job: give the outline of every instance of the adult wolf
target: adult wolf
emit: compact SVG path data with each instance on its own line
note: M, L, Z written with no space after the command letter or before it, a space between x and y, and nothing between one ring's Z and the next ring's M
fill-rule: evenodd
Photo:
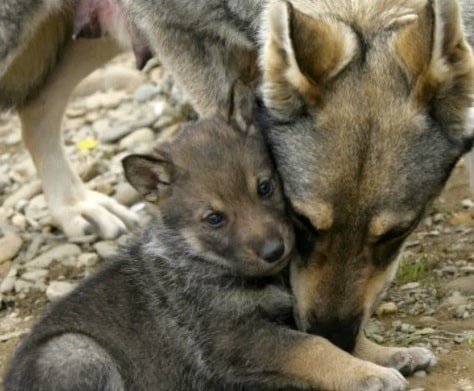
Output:
M358 0L225 1L217 0L123 0L124 7L144 33L164 64L176 74L191 94L200 113L206 113L219 101L225 99L233 79L240 77L260 85L261 100L258 110L282 177L287 197L300 218L299 247L304 259L291 265L291 282L297 301L298 322L302 330L325 336L337 345L365 359L384 365L393 366L408 374L420 367L430 366L435 360L427 350L382 348L366 340L360 331L396 271L398 253L405 239L421 219L426 208L441 190L458 159L472 148L474 133L469 121L474 90L474 64L471 49L466 40L458 1L432 0ZM465 17L472 15L472 5ZM254 68L259 57L259 69Z

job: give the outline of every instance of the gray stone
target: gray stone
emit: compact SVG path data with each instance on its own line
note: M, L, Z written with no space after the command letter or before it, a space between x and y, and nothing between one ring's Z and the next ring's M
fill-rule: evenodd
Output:
M456 290L468 296L474 295L474 275L469 275L471 276L461 277L453 280L446 285L447 288L452 290Z
M13 259L18 253L23 245L23 241L21 237L17 235L12 233L7 233L4 237L0 239L0 263Z
M128 183L124 181L117 185L116 190L114 197L119 203L126 206L130 206L140 200L140 194Z
M62 281L52 281L49 285L46 291L46 295L47 297L50 301L54 301L66 295L72 291L75 287L75 285L71 283Z
M412 290L417 288L421 285L420 284L419 282L412 282L405 284L399 288L402 290Z
M17 214L16 214L12 217L11 221L14 226L22 230L25 230L27 226L27 220L25 216L19 213Z
M28 266L38 268L47 268L54 261L61 261L65 258L74 256L78 256L81 252L81 249L77 245L71 244L64 244L53 248L47 251L39 256L28 263Z
M12 276L6 276L2 281L0 285L0 293L7 293L13 291L15 286L16 277Z
M376 312L377 316L381 316L393 314L397 313L398 309L397 305L393 302L387 302L382 304L377 308Z
M33 283L26 281L25 281L21 279L17 279L14 284L14 288L15 292L19 293L22 292L26 292L30 291L33 286Z
M12 207L16 206L19 201L24 200L29 200L36 195L40 193L42 189L40 180L38 180L25 185L18 190L12 194L4 201L3 206L6 207Z
M137 102L142 103L147 101L151 99L155 96L160 92L160 90L156 85L149 83L139 86L134 94L134 97Z
M115 254L117 250L117 246L115 242L113 241L99 241L101 242L97 242L94 246L94 248L97 252L101 258L108 258Z
M39 269L37 270L33 270L22 274L21 277L24 280L32 282L35 282L39 280L43 280L47 277L48 273L48 271L43 269Z
M99 259L99 256L95 253L82 253L78 258L79 266L90 267L94 266L98 263Z
M152 146L155 136L154 132L148 128L142 128L134 131L130 134L121 140L119 145L121 149L127 149L133 151L138 147L142 145L150 145Z

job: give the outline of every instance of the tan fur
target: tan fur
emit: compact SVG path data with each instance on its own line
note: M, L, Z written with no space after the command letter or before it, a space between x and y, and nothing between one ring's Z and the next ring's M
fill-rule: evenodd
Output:
M384 368L356 359L350 355L336 348L324 339L316 337L310 337L291 347L282 361L285 365L284 370L288 375L299 380L302 386L309 386L311 389L316 388L326 390L355 390L370 389L376 385L392 390L388 385L380 383L376 378L378 376L387 378L391 376L397 377L396 373L391 374ZM350 376L345 376L342 374L350 374ZM402 386L404 382L398 383ZM403 388L394 388L398 390Z
M11 100L24 103L35 94L42 85L54 66L56 66L58 58L63 50L65 44L69 39L72 33L73 18L72 13L66 10L54 12L47 16L40 24L36 32L27 43L23 49L14 59L6 71L0 79L0 94L11 98L1 98L0 101Z
M322 231L326 231L330 229L333 224L334 220L334 210L331 204L324 202L315 202L311 204L306 204L297 201L293 203L294 209L300 214L308 218L316 229Z

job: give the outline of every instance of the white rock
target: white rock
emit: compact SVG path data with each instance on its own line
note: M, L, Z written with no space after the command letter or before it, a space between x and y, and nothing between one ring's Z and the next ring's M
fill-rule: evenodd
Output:
M121 149L127 149L133 151L137 147L141 145L148 145L153 143L155 136L154 132L148 128L143 128L136 130L132 133L121 140L119 145Z
M13 291L15 286L16 277L12 276L8 276L3 279L1 284L0 285L0 293L7 293Z
M25 216L21 214L18 213L13 216L11 220L13 225L18 228L22 230L25 230L27 226L27 220Z
M14 284L14 288L15 292L19 293L22 292L26 292L30 290L33 286L34 285L30 282L25 281L21 279L17 279Z
M130 184L126 182L122 182L117 185L116 190L114 197L119 203L126 206L130 206L137 202L140 198L139 194Z
M91 267L96 265L99 260L99 256L95 253L83 253L78 257L78 261L80 266Z
M464 199L461 203L462 206L467 209L472 208L474 208L474 201L470 199Z
M29 200L36 195L40 193L42 189L40 180L38 180L25 185L15 192L8 197L4 202L3 207L12 207L16 206L19 201L24 200Z
M380 316L393 314L397 313L398 309L397 305L393 302L387 302L382 304L377 308L376 312L377 316Z
M49 285L46 291L46 295L47 297L50 301L54 301L66 295L72 291L75 287L75 285L71 283L62 281L52 281Z
M412 290L417 288L421 285L420 284L419 282L412 282L405 284L399 288L402 290Z
M114 241L99 241L101 242L97 242L94 246L95 251L96 250L100 257L104 258L108 258L115 254L117 250L117 246Z
M134 97L137 102L142 103L147 101L151 99L155 96L160 92L160 90L156 85L149 83L147 83L137 88L137 89L134 94Z
M36 268L47 268L54 261L60 261L67 257L77 256L81 253L81 249L77 245L71 244L64 244L53 248L47 251L34 259L28 263L28 266Z
M39 269L37 270L33 270L22 274L21 277L24 280L32 282L35 282L39 280L44 280L48 274L48 271L43 269Z
M0 263L9 260L13 259L18 253L23 245L23 241L21 237L17 235L12 233L7 233L4 237L0 239Z

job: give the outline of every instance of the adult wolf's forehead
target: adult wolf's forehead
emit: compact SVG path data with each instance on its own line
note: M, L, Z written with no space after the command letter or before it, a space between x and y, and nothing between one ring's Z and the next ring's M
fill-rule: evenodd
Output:
M269 127L269 137L288 196L293 199L312 199L317 198L321 201L333 201L339 198L345 202L356 202L368 205L384 198L402 204L415 192L421 197L431 197L430 191L434 184L444 178L453 158L452 147L443 132L432 124L429 117L407 99L404 91L385 89L373 84L369 87L364 87L364 82L351 81L329 93L324 108L285 125ZM431 186L420 188L427 181Z

